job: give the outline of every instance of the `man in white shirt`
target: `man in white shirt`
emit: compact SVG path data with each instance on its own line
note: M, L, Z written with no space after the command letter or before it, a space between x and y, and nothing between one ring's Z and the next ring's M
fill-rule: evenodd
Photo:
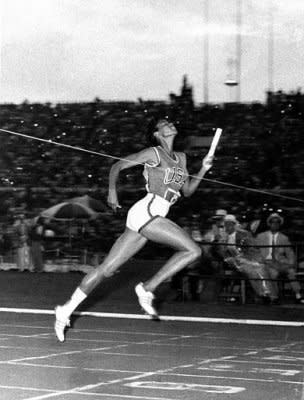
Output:
M296 279L296 262L295 255L288 237L279 231L285 220L277 213L272 213L267 220L268 230L257 235L256 240L256 245L265 247L260 247L260 253L272 279L277 279L281 274L285 274L290 281L290 284L295 296L297 303L304 304L304 300L301 295L301 288L299 283Z
M263 302L267 303L275 301L277 296L269 280L269 275L264 264L260 262L259 253L255 251L253 240L251 233L238 227L239 225L235 215L227 214L224 220L226 235L226 244L224 247L224 256L225 260L229 265L245 275L247 277L254 291L258 297L262 298Z

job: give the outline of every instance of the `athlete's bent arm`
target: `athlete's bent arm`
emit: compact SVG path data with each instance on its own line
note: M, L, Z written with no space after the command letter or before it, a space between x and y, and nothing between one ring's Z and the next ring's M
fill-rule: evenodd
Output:
M185 197L189 197L195 192L201 181L205 175L209 170L212 166L213 156L210 156L206 155L203 160L202 162L202 166L198 173L194 175L193 175L191 179L190 180L189 176L182 188L182 191Z
M148 163L157 163L156 152L151 148L147 148L137 153L130 155L124 159L119 161L112 165L109 175L109 186L108 201L107 199L108 204L115 212L117 208L121 208L118 201L117 192L116 186L119 174L122 170L133 167L137 165Z

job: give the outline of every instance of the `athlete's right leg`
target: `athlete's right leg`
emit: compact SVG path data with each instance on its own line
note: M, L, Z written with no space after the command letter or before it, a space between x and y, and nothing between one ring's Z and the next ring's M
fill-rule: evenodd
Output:
M104 260L99 266L85 276L68 301L62 306L57 306L55 310L56 319L55 326L55 332L59 341L64 342L64 331L67 325L69 327L69 317L73 312L86 298L104 279L113 275L116 270L140 250L146 243L148 240L138 233L127 228L126 229L123 234L117 239L106 258Z

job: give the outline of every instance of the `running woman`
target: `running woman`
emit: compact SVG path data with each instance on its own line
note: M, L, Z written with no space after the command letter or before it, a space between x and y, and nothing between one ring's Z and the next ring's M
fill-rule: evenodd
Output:
M180 190L186 198L194 193L205 174L211 168L213 157L208 155L203 159L201 168L197 174L191 178L188 175L186 164L186 157L184 153L173 151L173 145L177 132L174 125L166 120L159 120L152 128L148 134L156 146L147 148L141 151L115 163L111 168L109 178L108 204L115 211L121 207L118 200L116 185L120 171L140 164L144 165L144 176L146 180L146 196L134 204L128 212L125 230L117 240L104 260L98 267L86 275L68 301L64 305L55 307L55 333L60 342L65 341L65 330L70 324L70 317L73 312L103 280L113 275L115 271L139 251L149 240L170 246L176 250L175 254L169 259L157 273L144 283L139 283L135 288L139 303L143 310L154 319L158 318L157 312L153 305L154 291L160 284L196 260L201 256L201 249L183 229L166 217L172 204L180 198Z

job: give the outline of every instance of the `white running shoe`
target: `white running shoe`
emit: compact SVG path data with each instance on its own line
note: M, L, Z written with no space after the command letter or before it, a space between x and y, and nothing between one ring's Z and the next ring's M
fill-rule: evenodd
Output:
M153 304L154 296L152 292L148 291L144 288L143 283L139 283L135 288L136 295L137 293L139 303L143 310L154 319L159 319L158 313L157 312L153 306Z
M59 342L64 342L65 340L65 329L70 326L70 320L65 314L63 311L63 306L57 306L55 309L55 316L56 318L54 327L56 336Z

